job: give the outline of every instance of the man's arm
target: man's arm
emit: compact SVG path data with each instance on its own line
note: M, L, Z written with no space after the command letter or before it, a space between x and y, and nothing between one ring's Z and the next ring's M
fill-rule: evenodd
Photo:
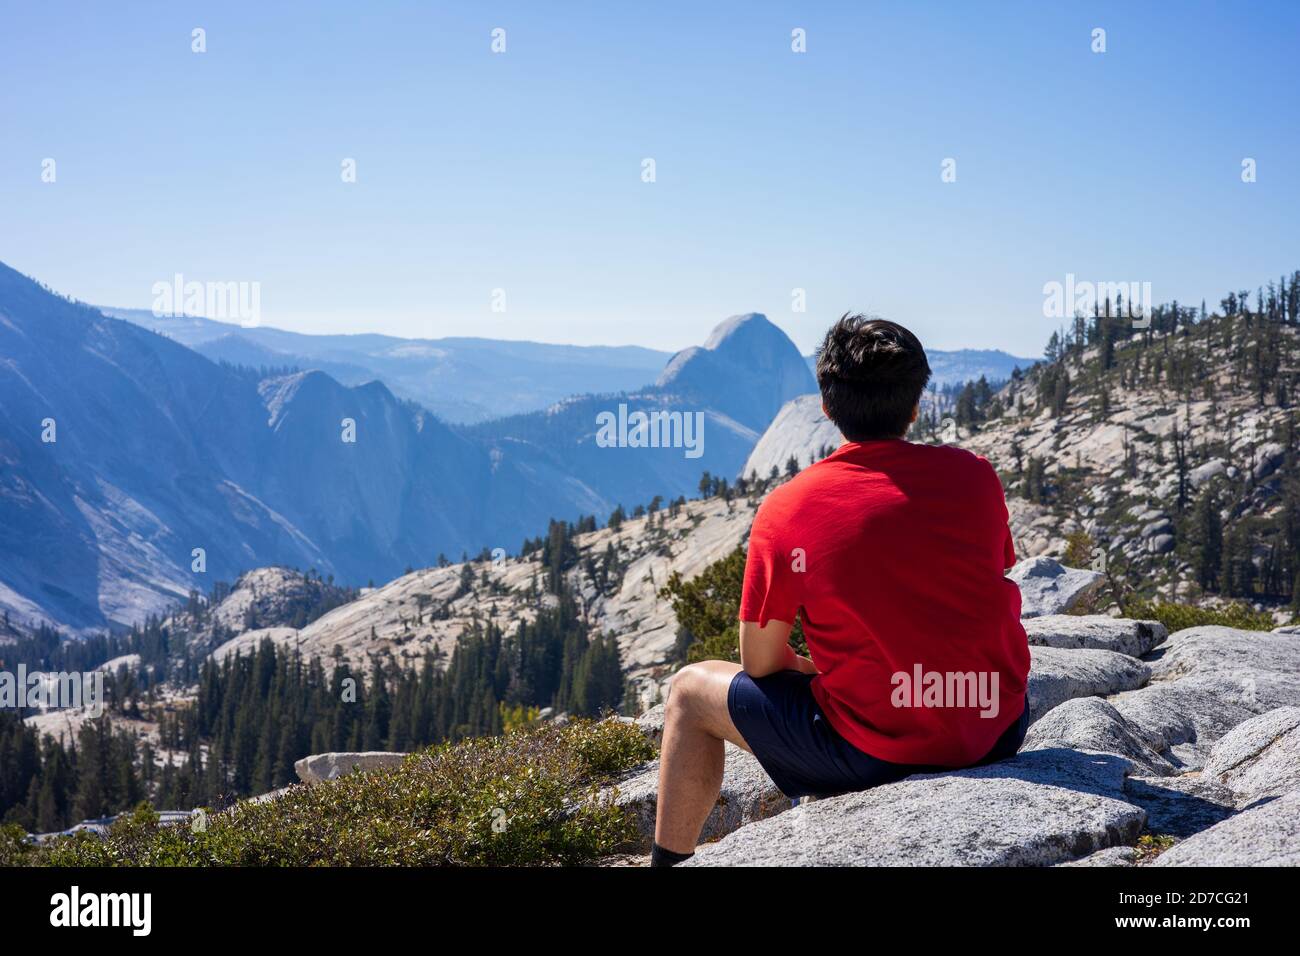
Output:
M756 678L767 676L782 670L794 670L810 674L818 673L817 668L810 659L797 655L788 643L792 627L791 623L771 619L765 627L751 621L741 621L739 642L742 667L749 676Z

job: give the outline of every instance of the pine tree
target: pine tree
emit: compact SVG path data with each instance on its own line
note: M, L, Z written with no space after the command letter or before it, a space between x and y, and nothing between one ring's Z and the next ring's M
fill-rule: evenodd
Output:
M1193 543L1196 554L1195 563L1198 581L1203 590L1218 590L1223 557L1223 532L1216 495L1208 488L1198 499L1193 519L1194 537Z

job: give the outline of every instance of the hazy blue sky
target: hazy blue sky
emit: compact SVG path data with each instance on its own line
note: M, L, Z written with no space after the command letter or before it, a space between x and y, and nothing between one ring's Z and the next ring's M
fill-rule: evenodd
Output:
M996 347L1037 355L1054 323L1043 316L1043 283L1053 280L1151 281L1154 299L1196 302L1300 268L1300 3L558 3L73 3L0 1L0 260L86 302L149 308L157 280L260 281L263 323L304 331L380 331L410 336L473 335L584 343L636 343L671 349L698 342L725 315L763 310L808 351L832 318L847 309L870 310L909 324L933 347ZM1242 158L1257 160L1258 182L1241 182ZM207 53L191 53L192 28L206 29ZM807 53L791 52L791 29L806 29ZM807 312L791 311L791 289L807 289ZM355 157L358 182L342 183L341 162ZM506 29L506 53L489 50L494 27ZM490 311L492 289L505 288L507 312ZM1106 53L1091 52L1093 28L1106 29ZM941 162L956 159L957 182L941 182ZM57 182L41 182L43 159L56 159ZM642 159L655 159L657 182L642 182Z

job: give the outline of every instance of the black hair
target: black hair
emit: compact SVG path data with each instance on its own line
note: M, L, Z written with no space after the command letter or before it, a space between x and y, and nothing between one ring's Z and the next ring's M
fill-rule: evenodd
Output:
M887 320L846 313L827 333L818 354L816 375L827 415L848 441L854 442L900 437L906 434L915 408L931 374L924 349L914 334L902 326Z

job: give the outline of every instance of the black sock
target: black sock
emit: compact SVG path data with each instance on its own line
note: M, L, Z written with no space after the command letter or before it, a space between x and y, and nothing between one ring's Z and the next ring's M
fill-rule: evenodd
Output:
M651 867L672 867L694 855L693 853L679 853L663 848L654 841L651 851Z

